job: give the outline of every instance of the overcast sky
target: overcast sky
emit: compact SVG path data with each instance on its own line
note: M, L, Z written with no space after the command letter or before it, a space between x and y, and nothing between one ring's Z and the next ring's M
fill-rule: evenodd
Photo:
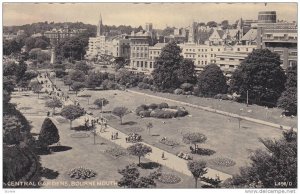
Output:
M267 6L263 3L233 3L229 4L225 3L154 3L148 4L142 3L138 4L128 3L68 3L64 4L58 3L51 4L45 3L40 3L36 4L30 3L3 3L3 25L7 26L28 24L36 22L52 21L57 22L74 22L78 21L91 24L97 24L101 12L104 24L111 25L121 25L121 24L134 26L145 25L146 22L152 22L155 28L165 28L166 26L185 27L189 25L192 21L207 22L212 20L220 22L226 19L231 23L242 17L244 19L256 19L259 11L268 10L277 11L277 19L291 21L297 21L297 3L267 3Z

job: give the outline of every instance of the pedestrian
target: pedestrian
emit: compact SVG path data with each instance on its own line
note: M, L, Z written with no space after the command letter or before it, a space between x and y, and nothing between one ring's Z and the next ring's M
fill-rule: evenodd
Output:
M48 110L47 115L48 118L50 116L50 112Z
M118 139L118 132L116 132L115 135L116 139Z
M114 137L112 132L111 136L111 140L113 140L113 136Z
M161 155L162 159L164 159L165 155L164 157L164 152L162 152L162 157Z

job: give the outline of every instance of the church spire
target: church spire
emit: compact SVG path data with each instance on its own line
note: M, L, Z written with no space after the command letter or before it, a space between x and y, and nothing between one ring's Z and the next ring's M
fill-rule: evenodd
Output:
M97 36L101 36L103 34L103 30L102 17L101 13L100 12L99 19L97 27Z

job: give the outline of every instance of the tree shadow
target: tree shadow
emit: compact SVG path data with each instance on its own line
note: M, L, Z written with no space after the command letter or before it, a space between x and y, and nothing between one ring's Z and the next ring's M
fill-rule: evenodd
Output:
M89 131L93 128L91 127L89 127L84 125L80 125L80 126L70 128L72 129L70 130L81 131Z
M129 122L125 122L121 125L130 125L131 126L137 124L137 122L133 121L127 121Z
M58 177L59 173L58 171L55 171L51 169L47 168L45 168L43 167L40 172L42 178L43 177L44 177L48 179L56 179Z
M204 148L199 148L195 151L192 151L193 154L203 155L208 156L212 155L216 153L216 151L210 149Z
M162 165L156 162L148 162L146 163L139 163L141 164L137 165L143 169L153 169L158 168Z
M50 146L52 147L48 147L50 148L52 152L58 152L67 151L71 149L72 149L72 147L66 146Z

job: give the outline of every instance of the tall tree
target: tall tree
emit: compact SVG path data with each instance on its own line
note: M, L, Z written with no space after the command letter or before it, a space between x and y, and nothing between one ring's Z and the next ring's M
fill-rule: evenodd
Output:
M155 60L155 64L156 68L154 69L152 73L154 85L155 86L160 90L171 89L175 89L179 87L180 86L180 82L178 79L178 68L179 70L183 60L183 56L181 56L181 50L179 46L174 42L169 42L166 46L162 48L162 51L159 57Z
M38 139L41 143L47 145L47 146L58 142L59 140L60 139L58 130L56 126L52 121L51 119L47 117L44 121L42 125L40 133Z
M120 119L121 126L122 124L122 119L127 113L128 115L128 109L125 107L117 107L113 109L112 114L118 116Z
M71 86L72 90L75 91L77 97L77 94L81 89L85 87L85 84L81 82L73 82Z
M61 114L62 116L70 121L70 131L72 128L72 121L73 121L78 118L84 115L85 113L84 109L78 106L73 105L70 105L66 106L62 109Z
M207 26L211 27L209 28L216 27L217 27L218 23L217 25L217 22L213 21L209 21L208 23L207 21Z
M240 99L246 99L248 90L249 100L255 103L260 104L271 106L276 105L277 100L280 96L284 89L284 85L286 78L283 70L280 65L281 64L280 57L277 53L274 53L267 49L256 49L249 54L242 62L240 66L233 72L232 77L230 84L230 88L231 92L241 95Z
M140 158L145 156L147 154L152 152L152 148L148 146L141 143L138 143L134 144L128 147L127 149L129 153L130 154L138 157L139 161L139 163L138 163L140 166Z
M193 144L195 147L195 151L197 147L198 142L199 143L204 143L207 139L207 138L204 134L198 133L194 132L196 133L187 133L183 135L183 139L182 139L184 143L189 144Z
M9 145L15 144L19 144L22 139L21 130L21 124L19 120L16 116L12 115L4 115L3 118L3 143Z
M278 107L282 108L290 113L290 114L297 115L297 65L292 65L294 66L289 67L286 72L287 79L285 85L285 91L283 92L278 100L278 104L277 102Z
M108 104L109 104L109 101L107 99L103 98L99 98L95 100L94 103L98 108L101 108L101 112L102 112L102 108Z
M30 83L30 86L33 92L38 94L38 99L39 97L39 95L43 87L42 86L38 81L34 81Z
M264 139L260 139L260 142L264 144L265 149L259 149L254 151L250 156L251 164L248 166L241 168L239 175L234 175L232 179L228 181L230 186L239 187L246 188L244 187L262 188L297 188L297 133L291 129L287 132L283 132L283 137L278 140ZM285 182L282 184L280 183Z
M190 59L183 59L182 63L181 64L179 69L178 70L178 79L182 85L183 82L184 83L190 83L194 84L196 80L196 74L194 62Z
M200 179L204 176L203 175L207 173L206 164L206 162L205 161L197 160L195 161L189 161L187 165L195 180L195 188L197 188L197 184L199 177Z
M198 79L198 86L200 91L203 95L211 97L217 94L223 94L227 92L227 89L226 78L220 68L215 64L212 64L205 66L202 72L199 74Z
M58 98L55 98L51 99L52 100L46 102L45 106L53 109L53 116L55 113L55 108L61 108L63 104L62 103Z

